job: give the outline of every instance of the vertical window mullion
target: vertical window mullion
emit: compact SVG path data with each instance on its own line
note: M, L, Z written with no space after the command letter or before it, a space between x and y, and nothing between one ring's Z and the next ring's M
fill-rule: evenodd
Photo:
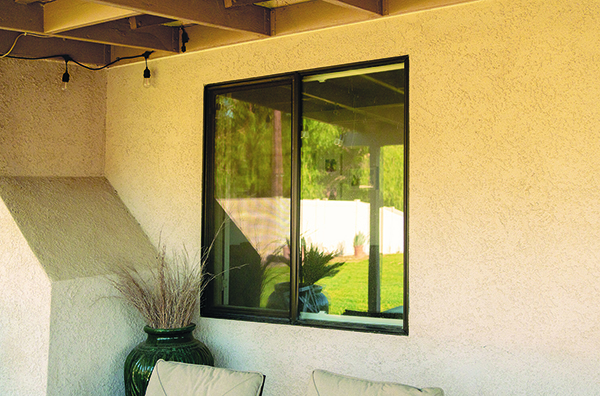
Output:
M291 262L290 269L290 319L292 323L296 322L298 318L299 271L299 264L301 260L300 243L300 196L301 188L300 183L301 133L302 127L301 104L301 78L297 72L293 77L292 88L292 158L291 164L292 168L291 206L290 255Z

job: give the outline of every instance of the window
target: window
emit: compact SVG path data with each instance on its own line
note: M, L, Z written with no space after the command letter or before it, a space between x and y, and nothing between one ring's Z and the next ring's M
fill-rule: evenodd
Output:
M206 316L371 331L407 334L407 152L408 111L407 94L408 59L404 57L237 82L211 85L205 88L205 168L203 207L203 246L210 246L209 271L215 275L206 292L202 312Z

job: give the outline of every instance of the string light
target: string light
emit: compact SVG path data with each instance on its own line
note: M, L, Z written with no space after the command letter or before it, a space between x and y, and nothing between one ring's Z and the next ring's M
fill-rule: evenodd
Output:
M148 60L149 57L152 52L153 51L148 51L143 54L143 56L145 59L145 63L146 67L143 73L144 80L143 82L143 86L148 89L151 85L151 79L150 81L151 74L147 64Z
M113 61L108 63L103 66L95 67L91 67L81 63L74 59L70 56L65 54L60 54L37 57L26 57L9 55L15 47L18 39L23 36L28 35L45 38L48 36L35 35L33 34L22 33L17 36L9 50L0 56L0 58L7 58L25 60L45 60L57 58L62 58L65 62L65 71L62 76L61 83L61 88L63 91L67 89L68 84L70 80L70 75L68 71L68 62L72 62L90 71L97 71L102 70L116 63L124 60L140 58L142 57L145 59L146 67L144 71L144 87L150 87L150 71L147 65L147 61L149 57L154 51L147 51L142 54L123 57L118 57Z
M183 26L180 27L182 33L181 34L181 39L182 45L181 50L182 52L186 52L186 43L190 42L189 41L189 37Z
M63 59L65 60L65 71L62 77L62 81L61 88L62 91L66 91L67 89L70 78L70 76L68 72L68 62L72 59L67 55L63 55Z

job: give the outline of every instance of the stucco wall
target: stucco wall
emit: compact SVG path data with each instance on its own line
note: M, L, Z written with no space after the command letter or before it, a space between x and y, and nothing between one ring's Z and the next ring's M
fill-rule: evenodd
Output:
M0 177L0 194L19 228L47 274L53 282L63 280L98 276L112 273L117 265L133 265L138 267L153 262L155 258L155 250L135 220L104 177L69 178L21 177Z
M104 169L104 144L106 93L106 73L92 72L70 65L71 83L68 91L62 92L58 86L65 66L58 62L0 59L0 352L0 394L14 396L114 395L123 393L123 362L128 351L144 337L139 332L140 317L114 295L114 291L103 276L113 270L116 263L151 263L156 251L103 176Z
M106 175L153 240L160 234L196 246L200 235L203 88L204 84L399 55L410 55L410 245L410 336L403 337L210 319L203 319L201 336L214 351L219 365L263 371L267 376L265 396L302 395L310 370L317 367L369 378L443 387L449 396L477 395L574 394L600 394L600 303L600 218L596 210L600 202L600 105L600 1L573 2L568 0L484 0L474 3L367 22L356 25L273 39L148 62L154 79L151 89L141 89L141 64L114 68L108 75Z
M61 79L65 69L64 62L48 61L27 61L4 58L0 60L0 175L21 176L102 176L104 165L104 144L106 89L106 75L104 71L92 72L73 64L69 64L69 71L71 78L68 89L63 92L60 88Z
M139 327L140 316L118 296L106 278L121 264L133 265L142 270L154 263L156 250L118 197L105 178L0 177L0 312L0 345L3 355L0 365L0 394L14 396L115 395L123 393L123 364L128 353L143 337Z
M62 309L51 302L58 286L52 283L52 276L85 276L98 273L95 267L82 265L81 260L69 261L55 255L42 263L31 246L38 247L37 253L42 256L61 247L64 253L73 252L69 247L65 248L65 237L75 228L51 221L60 217L59 207L73 201L61 194L36 202L28 201L24 186L13 183L12 176L103 176L106 85L106 74L90 72L70 64L71 84L65 93L58 87L64 68L64 63L45 61L27 61L4 58L0 60L0 313L0 349L2 356L0 363L0 394L15 396L47 395L51 334L51 315ZM75 331L56 333L54 339L86 338L88 324L82 322ZM64 310L74 317L78 317L78 311L88 309L84 304L78 304L79 297L70 293L71 303L79 309ZM93 361L88 361L87 366L63 353L60 360L79 365L79 370L89 370ZM23 231L14 219L16 211L26 224ZM45 194L34 187L33 199L39 198ZM111 379L96 377L100 381L111 382ZM62 394L76 394L64 388ZM124 336L125 342L131 342L131 337ZM120 377L116 377L112 382L119 384Z
M2 356L0 363L0 394L15 396L46 395L48 368L47 364L49 351L49 331L51 282L36 257L30 250L26 240L20 232L2 199L0 199L0 349Z
M138 313L121 299L106 279L97 277L88 277L57 281L52 283L52 313L50 325L50 341L48 364L48 375L47 396L79 395L100 396L124 395L123 369L125 360L131 349L146 337L139 327L141 319Z

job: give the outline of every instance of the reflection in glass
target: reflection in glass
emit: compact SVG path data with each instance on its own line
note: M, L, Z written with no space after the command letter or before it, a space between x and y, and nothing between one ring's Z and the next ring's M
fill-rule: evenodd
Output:
M318 74L299 73L207 88L208 96L205 197L205 242L216 236L211 255L210 270L217 277L210 283L207 304L212 314L236 318L285 321L304 324L361 329L377 327L392 332L403 331L405 302L405 173L406 141L405 109L406 71L403 63L386 64L381 63Z
M266 307L268 298L276 283L289 282L289 266L282 263L278 265L272 263L268 258L279 254L289 239L290 220L291 160L291 104L290 89L280 86L270 86L227 93L216 96L215 136L214 145L214 200L213 221L217 228L221 225L213 246L214 272L219 275L215 280L218 286L214 288L216 305L239 307ZM275 308L289 311L288 307Z
M403 316L404 260L404 127L405 75L402 63L392 65L310 76L303 79L303 121L301 155L301 210L302 260L300 267L301 288L307 288L306 301L321 301L320 307L303 304L301 291L299 307L301 319L398 325ZM314 272L315 265L321 268L321 277L307 281L303 273ZM327 273L326 268L334 268L333 273Z

